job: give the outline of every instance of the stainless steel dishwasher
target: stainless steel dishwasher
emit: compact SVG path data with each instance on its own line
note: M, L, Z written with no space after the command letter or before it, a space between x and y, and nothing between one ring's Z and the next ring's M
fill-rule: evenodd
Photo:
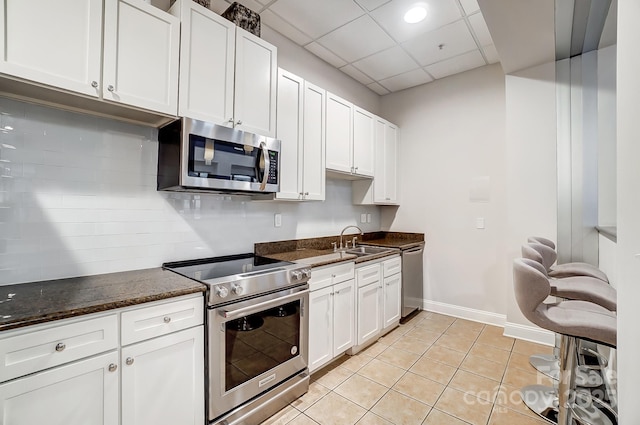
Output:
M401 312L402 319L416 310L422 310L423 294L423 255L425 243L409 247L401 251L402 261L402 292Z

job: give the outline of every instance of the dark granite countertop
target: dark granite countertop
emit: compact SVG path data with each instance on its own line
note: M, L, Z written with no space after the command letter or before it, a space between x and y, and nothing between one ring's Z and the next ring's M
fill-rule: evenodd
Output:
M334 252L331 246L332 242L339 241L339 236L323 237L260 243L254 245L255 254L279 260L295 262L315 267L349 261L354 261L358 264L396 254L397 252L388 252L361 257L343 252ZM362 244L399 249L407 249L418 245L424 242L424 234L418 233L390 232L373 232L364 234ZM354 234L345 235L345 240L350 240Z
M198 282L160 268L149 269L37 282L0 286L0 331L103 311L205 291L206 287Z

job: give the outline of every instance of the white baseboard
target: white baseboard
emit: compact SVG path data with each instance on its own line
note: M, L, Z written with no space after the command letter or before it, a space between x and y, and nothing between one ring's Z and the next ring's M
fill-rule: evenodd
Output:
M504 328L505 328L504 335L507 336L532 342L544 345L554 346L555 342L555 335L554 333L535 326L525 325L510 322L506 322Z
M427 300L423 300L423 309L429 311L469 320L497 326L504 327L506 322L506 315L468 308L450 304Z
M534 326L530 326L507 322L505 315L449 304L427 300L423 300L423 309L429 311L469 320L497 326L503 327L505 336L511 337L545 345L553 346L555 342L555 338L554 333Z

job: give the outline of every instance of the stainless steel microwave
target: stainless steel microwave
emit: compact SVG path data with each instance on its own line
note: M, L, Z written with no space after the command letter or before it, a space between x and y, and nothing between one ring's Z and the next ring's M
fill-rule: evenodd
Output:
M279 191L280 141L275 139L193 119L183 118L160 129L158 136L159 145L158 156L158 190L173 191L197 191L246 193L274 193Z

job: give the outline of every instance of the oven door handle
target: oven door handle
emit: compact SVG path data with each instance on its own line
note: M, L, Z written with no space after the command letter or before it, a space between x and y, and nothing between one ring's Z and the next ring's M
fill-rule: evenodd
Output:
M233 310L220 309L218 313L226 319L231 320L246 316L256 312L262 311L269 308L278 306L291 300L300 299L310 292L307 288L305 290L288 295L280 297L249 306Z

